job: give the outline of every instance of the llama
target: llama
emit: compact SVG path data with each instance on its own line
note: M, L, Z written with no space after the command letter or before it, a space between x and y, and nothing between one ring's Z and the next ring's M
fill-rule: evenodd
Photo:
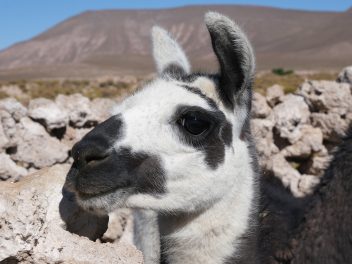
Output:
M258 204L259 198L258 167L249 127L252 93L251 89L255 68L255 60L252 48L246 36L234 22L225 16L214 12L205 14L205 23L210 34L212 45L220 66L219 74L191 73L191 68L183 49L164 29L157 27L152 28L153 52L158 74L156 78L117 106L114 110L114 115L87 134L72 150L74 161L66 181L66 188L74 192L78 204L85 210L104 215L118 208L124 207L136 209L136 226L139 232L138 247L143 251L146 263L220 263L257 263L259 259L257 248Z

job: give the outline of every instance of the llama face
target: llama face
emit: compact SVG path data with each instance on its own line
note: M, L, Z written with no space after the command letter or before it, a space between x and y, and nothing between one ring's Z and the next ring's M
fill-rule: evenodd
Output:
M209 13L206 17L206 23L211 36L214 50L219 60L221 71L218 75L190 74L190 66L181 48L163 29L153 28L153 49L159 76L115 108L112 117L99 125L74 146L72 153L75 160L66 180L66 186L76 193L77 201L83 208L100 213L105 213L120 207L143 208L169 212L190 212L204 209L211 206L224 196L231 189L237 188L239 192L248 181L242 165L251 162L244 137L250 105L250 84L254 67L254 59L247 39L235 24L227 18L216 13Z

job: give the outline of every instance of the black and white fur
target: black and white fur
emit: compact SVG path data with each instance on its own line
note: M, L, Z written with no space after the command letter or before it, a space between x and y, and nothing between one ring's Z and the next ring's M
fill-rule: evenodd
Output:
M249 115L251 107L251 88L255 67L254 55L248 39L238 26L230 19L217 13L210 12L205 15L205 22L211 37L212 44L220 66L220 72L216 74L191 73L189 62L181 47L166 31L158 27L152 29L153 51L159 76L116 107L111 118L99 125L74 146L72 151L74 163L67 177L66 187L75 192L78 204L87 210L102 214L106 214L118 208L125 207L136 209L136 219L137 243L144 253L145 263L212 263L254 263L258 261L257 247L258 183L257 163L249 129ZM189 135L182 126L182 116L193 111L208 121L209 128L199 136Z

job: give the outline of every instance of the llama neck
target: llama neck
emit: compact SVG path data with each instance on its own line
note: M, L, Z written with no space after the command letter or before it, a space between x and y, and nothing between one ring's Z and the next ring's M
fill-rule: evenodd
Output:
M210 208L199 213L159 216L159 224L161 236L162 250L162 255L166 262L172 264L200 263L203 264L210 263L214 264L221 263L240 263L242 258L246 258L245 263L251 263L255 262L256 254L256 237L257 233L255 229L257 220L256 175L252 168L243 170L243 173L252 174L244 177L246 180L242 185L239 193L238 188L234 188L217 203ZM246 252L251 253L245 257Z

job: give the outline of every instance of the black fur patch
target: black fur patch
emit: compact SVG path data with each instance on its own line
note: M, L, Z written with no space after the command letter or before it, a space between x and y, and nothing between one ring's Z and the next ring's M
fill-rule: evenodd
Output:
M158 157L139 152L133 152L129 149L123 148L116 150L112 148L114 142L118 141L122 133L122 121L117 115L99 125L85 136L83 139L74 146L72 151L74 162L67 176L66 184L71 190L76 191L83 197L93 196L114 191L121 188L128 188L140 193L149 193L156 194L165 192L165 179L163 170Z
M232 141L232 132L231 125L226 119L225 115L220 110L214 111L208 111L202 108L193 106L179 106L172 120L175 126L179 129L182 141L200 151L203 151L205 155L205 160L211 169L215 169L224 161L225 153L225 145L230 145ZM196 111L202 113L207 119L211 124L210 128L206 132L199 135L193 135L187 132L177 121L186 111Z
M191 92L199 96L207 102L210 107L216 110L218 109L218 107L215 101L211 98L205 95L200 89L186 85L182 85L180 86L186 89L186 90Z

